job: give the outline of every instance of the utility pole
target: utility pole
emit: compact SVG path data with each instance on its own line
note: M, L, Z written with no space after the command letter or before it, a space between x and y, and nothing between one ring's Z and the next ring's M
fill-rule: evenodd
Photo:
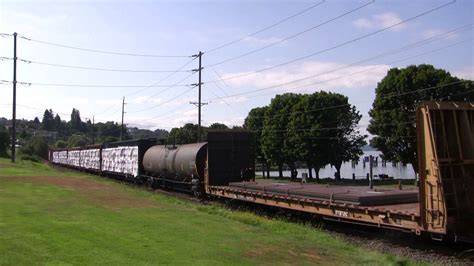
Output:
M370 189L373 189L373 157L371 154L369 157L369 185Z
M95 128L94 130L95 124L95 120L93 115L92 124L92 144L95 144Z
M14 45L13 66L13 100L12 121L12 130L11 151L11 162L15 164L16 146L16 82L17 84L16 75L17 51L16 52L17 45L17 33L15 32L13 33L14 41Z
M201 100L201 87L202 83L201 79L202 65L202 54L203 54L200 50L199 53L196 55L193 56L199 58L199 67L197 70L195 69L194 71L198 71L198 83L193 85L197 85L198 87L198 102L190 102L190 104L196 105L198 108L198 142L201 142L201 108L203 105L207 105L207 103L202 103Z
M123 97L122 108L122 112L121 127L121 131L120 138L121 142L123 140L124 126L124 112L125 114L124 109L124 105L126 104L125 101L125 97Z

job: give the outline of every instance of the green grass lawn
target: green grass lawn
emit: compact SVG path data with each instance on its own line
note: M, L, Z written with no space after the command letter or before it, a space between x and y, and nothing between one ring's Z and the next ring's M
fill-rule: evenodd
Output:
M331 264L337 265L358 264L395 265L414 263L406 259L374 252L353 246L322 231L308 226L262 217L246 212L227 210L214 204L203 205L128 186L99 177L51 167L46 164L20 162L14 165L5 159L0 159L0 265L35 264L179 264L217 265L238 264Z

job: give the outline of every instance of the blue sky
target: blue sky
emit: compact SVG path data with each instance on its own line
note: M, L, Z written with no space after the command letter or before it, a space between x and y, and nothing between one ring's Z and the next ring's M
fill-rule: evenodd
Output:
M361 40L324 52L319 52L399 22L450 2L451 1L376 1L358 10L298 36L247 56L211 67L208 66L279 41L369 3L370 1L328 0L300 15L277 26L219 50L207 53L211 49L246 36L322 1L18 1L0 0L0 33L16 32L30 39L84 48L125 53L187 56L182 58L167 58L124 56L87 52L59 47L18 38L18 58L37 62L98 68L138 70L175 70L191 60L190 56L204 50L202 99L209 105L203 106L203 125L219 122L229 125L241 125L250 109L268 104L274 95L285 92L309 93L322 90L344 93L363 115L361 126L368 123L367 113L374 98L374 89L390 67L404 67L411 64L428 63L447 70L458 77L474 79L473 33L472 29L474 1L460 0L439 10ZM32 86L18 85L18 101L17 117L31 119L37 116L41 119L45 108L51 108L67 121L73 107L79 109L83 118L95 116L96 121L120 121L121 96L126 96L126 108L125 123L144 128L171 128L189 122L197 123L197 108L188 102L197 101L197 90L190 87L146 87L152 84L160 86L175 84L189 76L189 72L177 73L164 80L170 73L109 72L65 68L19 62L17 80L23 82L32 82ZM358 64L353 63L409 45L467 25L471 25L462 30L394 54ZM0 117L11 117L12 85L0 85ZM109 85L138 86L134 88L112 87L103 88L44 86L33 83ZM13 37L2 37L0 41L0 56L12 57ZM12 61L4 60L0 62L0 80L12 81ZM236 78L235 76L281 64L316 52L320 54L293 63ZM198 82L196 73L181 83L185 85ZM182 70L189 70L199 67L195 59ZM315 76L298 82L288 83L309 76ZM264 88L259 92L242 94Z

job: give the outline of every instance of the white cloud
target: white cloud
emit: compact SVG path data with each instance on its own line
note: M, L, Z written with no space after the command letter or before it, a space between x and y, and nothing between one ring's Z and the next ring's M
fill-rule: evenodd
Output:
M439 29L430 29L423 31L421 34L421 36L425 39L431 38L437 36L446 32L446 31ZM450 40L456 39L458 36L458 34L454 33L453 34L445 35L445 37L443 38Z
M331 89L354 88L373 86L385 76L390 65L366 65L346 67L346 65L332 62L316 62L318 61L285 68L281 70L267 71L238 78L226 80L227 83L233 86L243 88L254 88L258 89L276 86L266 91L274 92L293 88L292 91L305 92L311 92L314 88L330 90ZM234 76L239 75L244 73L226 73L222 75L224 79ZM304 79L293 83L288 83L299 79ZM305 79L310 76L314 77Z
M353 25L358 28L365 29L374 29L385 28L401 22L402 20L399 16L399 15L393 12L385 12L385 13L373 15L369 18L363 18L357 19L353 21ZM394 30L400 30L406 26L406 25L402 24L391 29Z

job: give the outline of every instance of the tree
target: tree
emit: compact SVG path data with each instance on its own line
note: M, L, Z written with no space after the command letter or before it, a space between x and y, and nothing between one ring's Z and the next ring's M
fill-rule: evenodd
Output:
M46 109L44 113L41 127L42 129L50 131L54 130L54 122L53 113L51 109Z
M252 109L249 113L245 119L243 127L245 129L251 130L255 132L255 147L256 157L259 162L262 163L263 169L263 176L265 179L265 171L266 169L268 179L271 175L269 174L270 168L270 162L267 158L263 152L262 147L262 130L264 125L264 121L265 113L269 107L258 107Z
M168 137L167 143L172 144L179 144L196 143L198 139L198 125L190 123L186 123L183 127L179 128L173 128L170 133ZM205 141L207 138L207 132L208 131L201 127L201 131L202 141Z
M68 140L68 145L66 145L70 148L75 147L79 147L84 146L89 144L90 142L88 138L82 135L72 135Z
M10 135L6 129L2 126L0 126L0 157L8 157L7 150L10 145Z
M282 169L285 163L289 166L292 174L292 179L297 178L294 176L295 170L295 163L297 159L294 152L295 150L291 143L287 141L287 128L289 120L289 113L291 113L293 106L300 101L302 95L291 93L287 93L282 95L278 95L274 98L272 100L265 114L264 124L262 134L262 149L265 156L267 158L278 166L279 176L283 177Z
M63 140L59 140L53 145L57 148L66 148L68 144L67 143L67 142Z
M226 124L218 123L217 122L212 124L209 127L209 129L218 130L226 130L230 128L225 125Z
M36 136L32 138L30 142L20 148L19 153L20 154L22 159L37 161L39 161L39 158L47 160L48 158L49 147L42 137L40 137Z
M313 179L312 170L314 169L316 173L316 179L319 180L319 169L328 163L327 159L322 148L322 144L326 141L320 137L321 130L320 132L321 123L320 119L321 113L320 109L326 105L320 96L320 92L309 95L304 95L301 100L293 107L288 127L288 142L294 147L295 151L299 158L306 163L308 170L310 179Z
M74 132L83 132L85 127L84 125L83 127L83 123L81 120L80 113L78 109L73 108L70 121L69 120L70 127L73 131Z
M353 160L357 160L363 154L362 147L366 145L365 138L368 136L360 134L358 128L358 124L362 116L356 109L355 106L349 104L347 96L335 93L329 93L321 92L321 96L327 107L321 110L321 127L319 135L322 141L320 148L324 153L328 162L336 168L336 172L335 176L336 180L340 180L341 176L340 168L343 162Z
M431 100L470 101L474 100L473 86L473 82L455 83L461 80L455 77L445 70L435 68L431 65L422 64L417 66L413 65L403 69L392 68L377 86L375 90L376 96L369 114L371 118L368 130L374 136L371 141L371 145L375 147L382 152L385 160L396 161L404 163L411 163L415 171L418 173L416 147L415 111L418 105L423 101Z
M55 118L54 116L54 120L53 124L54 130L58 131L58 132L62 131L63 127L62 129L62 122L60 117L59 114L56 114Z

